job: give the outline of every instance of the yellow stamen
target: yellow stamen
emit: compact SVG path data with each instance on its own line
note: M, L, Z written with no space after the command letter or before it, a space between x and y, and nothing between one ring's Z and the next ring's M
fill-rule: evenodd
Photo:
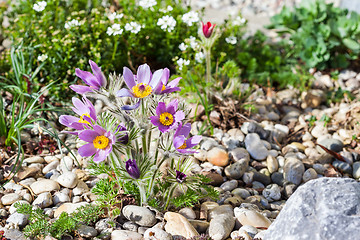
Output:
M171 125L174 121L174 119L173 115L167 112L165 112L161 114L159 118L160 123L166 126L167 126Z
M186 142L185 140L184 143L179 147L176 149L185 149L187 147Z
M98 149L103 149L107 147L109 143L109 139L107 137L103 136L97 136L93 141L94 147Z
M91 118L89 114L88 113L82 114L80 117L79 121L77 122L82 123L90 124L88 121L84 120L84 116L86 116L90 118Z
M152 87L147 84L143 83L139 83L133 87L132 90L133 94L138 98L143 98L151 94L152 92Z
M167 88L166 87L163 83L161 91L163 91Z

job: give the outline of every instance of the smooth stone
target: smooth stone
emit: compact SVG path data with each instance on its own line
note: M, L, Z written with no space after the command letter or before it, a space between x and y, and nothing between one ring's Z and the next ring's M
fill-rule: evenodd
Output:
M261 189L265 188L264 184L262 184L262 183L257 181L253 181L252 184L252 188L257 189Z
M333 161L332 165L339 170L341 170L343 172L347 173L351 175L353 172L351 165L348 163L337 160Z
M233 231L230 236L231 236L231 239L249 240L253 240L253 239L250 234L249 234L244 230L239 230L237 231Z
M312 168L319 174L324 175L326 170L328 169L322 164L315 163L317 164L313 164Z
M22 161L29 164L32 163L44 163L44 161L45 161L43 157L39 156L35 156L27 158L26 158Z
M21 167L23 168L19 170L16 175L18 179L18 180L22 180L29 177L33 177L37 175L37 174L42 170L36 167Z
M64 203L57 208L54 213L54 217L57 218L62 212L66 212L66 213L70 214L76 211L76 209L82 206L84 206L88 204L87 202L81 202L77 203Z
M70 172L73 168L74 161L71 157L67 156L64 156L60 161L59 167L62 172L64 173L66 172Z
M227 238L229 236L235 225L235 220L233 214L233 213L229 214L223 214L219 215L212 219L211 219L208 230L209 234L210 237L214 240L223 240Z
M58 157L49 155L50 156L45 156L44 158L45 162L49 164L50 163L54 161L59 161L59 158Z
M235 216L239 221L242 225L248 225L252 226L256 228L267 228L270 226L271 222L270 220L258 212L254 210L251 210L243 208L237 207L239 208L235 208L234 211Z
M322 125L316 125L311 131L312 136L315 136L313 137L318 138L327 134L328 132L327 128Z
M152 227L156 222L155 214L147 208L134 205L128 205L123 208L122 212L126 219L132 221L141 226Z
M258 135L254 133L249 133L245 138L245 143L246 149L249 153L252 158L256 160L264 160L268 155L268 150L264 145L260 139L259 135Z
M237 187L238 185L238 184L237 180L232 180L225 182L219 187L225 191L231 191Z
M271 174L277 171L279 167L279 165L277 159L274 157L269 155L266 160L267 166L268 169Z
M6 221L7 224L14 224L15 226L19 226L21 228L25 226L28 222L29 216L24 214L21 214L17 212L15 212L8 217Z
M209 222L205 221L197 220L189 220L189 221L196 230L198 233L203 234L201 233L206 233L207 230L209 226Z
M57 205L59 203L70 202L71 200L68 194L66 194L62 192L59 192L55 193L53 197L53 201L54 205Z
M89 191L89 187L81 180L79 180L76 186L73 190L73 194L76 196L81 195L84 193L85 193Z
M219 174L215 172L202 172L201 174L211 179L211 182L209 184L213 186L220 186L224 181L223 177Z
M243 199L245 199L251 195L248 190L247 190L243 188L237 188L235 189L231 192L233 195L241 197Z
M216 166L221 166L219 167L227 166L229 162L229 156L226 150L223 149L218 147L213 147L207 154L207 161Z
M129 221L124 223L123 223L122 227L126 230L128 230L136 232L138 231L139 225L138 225L135 223L131 221Z
M289 198L295 191L297 186L296 185L291 183L288 183L284 185L284 193L287 198Z
M244 201L240 196L235 196L227 198L226 198L224 202L224 204L228 204L234 207L237 207L241 205Z
M196 150L198 151L194 153L194 157L200 161L204 162L205 160L206 162L207 156L207 152L206 150L198 149L200 150Z
M12 182L9 182L4 185L3 184L3 188L6 190L10 190L8 189L16 191L19 190L23 189L23 186L19 185L20 184L15 184L15 183L11 181Z
M55 160L53 161L48 164L42 169L42 173L45 174L46 174L51 171L51 170L56 169L59 164L59 161L57 160Z
M20 230L16 229L1 229L5 231L5 235L3 235L7 238L5 239L16 240L28 240L28 238L24 236L24 232L23 234Z
M284 182L284 180L283 173L278 172L274 172L271 176L271 178L272 182L273 182L280 186L283 186Z
M245 172L243 175L242 180L247 184L251 184L253 181L257 181L263 183L265 185L267 185L271 183L271 178L268 176L267 176L264 174L257 172L253 171L255 172Z
M37 195L41 193L46 192L56 191L60 190L60 186L56 181L49 179L43 179L38 181L37 181L31 184L30 187L35 194Z
M37 206L41 208L45 208L51 206L53 204L52 197L50 192L45 192L40 194L39 194L37 198L33 201L32 205L35 206Z
M1 197L1 201L2 205L8 206L6 205L11 205L16 202L22 199L22 198L19 194L15 193L8 193Z
M360 192L360 183L355 180L347 178L330 178L324 177L318 179L312 180L299 187L295 192L288 200L278 216L268 229L265 234L263 239L281 240L286 239L323 239L358 239L360 222L360 210L359 206Z
M179 210L179 214L183 215L185 217L190 220L190 219L192 220L196 219L196 215L195 211L191 208L190 207L187 207L183 208Z
M344 144L340 140L332 138L328 139L325 139L321 141L317 142L328 149L333 151L338 152L342 151ZM325 150L324 150L318 146L316 148L319 152L320 153L325 153Z
M219 204L215 202L207 201L208 202L203 202L200 207L200 219L204 219L207 220L209 215L209 212L213 209L219 206Z
M62 186L68 188L74 188L77 184L78 182L78 178L76 174L72 172L64 172L64 173L60 175L57 179L57 182Z
M76 230L78 234L82 237L91 238L96 237L98 234L97 230L94 228L93 227L81 224Z
M109 222L113 221L109 218L103 218L105 219L101 219L95 223L95 229L99 232L101 232L105 230L110 228L111 230L112 226Z
M281 199L281 191L280 187L276 184L271 184L267 186L266 187L262 192L262 195L270 202L276 201Z
M26 185L24 186L30 187L31 184L37 181L33 178L31 177L26 179L25 179L19 182L19 184Z
M232 158L235 162L240 160L244 159L249 162L250 160L250 155L246 149L244 148L236 148L232 150L231 149L230 153L229 153Z
M353 176L355 179L359 179L360 177L360 162L355 162L353 165Z
M289 182L296 184L294 185L298 185L300 184L302 180L303 174L305 170L304 164L301 161L294 158L290 158L286 160L284 168L284 179Z
M274 128L275 126L275 130L276 129L281 131L287 135L289 134L289 127L285 125L279 124L275 124Z
M245 136L243 132L239 129L238 128L234 128L229 130L228 131L227 133L233 138L239 141L240 142L242 142L244 140Z
M151 240L156 239L167 240L171 240L173 239L171 235L163 230L162 229L153 227L146 230L144 234L144 240Z
M218 142L212 138L207 138L201 142L201 144L200 149L208 151L215 147L219 146Z
M260 230L252 226L248 225L245 225L243 226L238 230L240 231L244 231L248 233L251 237L251 238L255 238L254 237L259 231Z
M170 234L173 235L178 235L187 238L191 238L195 236L200 235L199 234L196 230L186 218L180 214L172 212L166 212L163 218L167 221L165 225L165 231Z
M262 139L267 139L267 138L269 135L269 131L264 129L261 125L255 122L249 122L247 129L247 132L251 134L251 133L255 133L256 134ZM245 136L245 140L246 142L246 138Z
M318 174L317 173L315 170L316 169L310 168L306 170L303 175L303 181L306 182L307 182L313 179L316 179Z
M114 230L111 234L111 239L114 240L142 240L143 236L139 233L131 231L125 230Z
M225 167L224 172L227 177L231 179L240 179L247 169L249 165L249 161L245 160L246 159L242 159L238 161L237 160L234 164L228 165L230 166Z

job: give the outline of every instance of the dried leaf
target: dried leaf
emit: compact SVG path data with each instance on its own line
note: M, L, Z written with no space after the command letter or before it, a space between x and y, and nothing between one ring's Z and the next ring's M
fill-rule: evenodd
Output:
M333 151L328 149L328 148L325 147L320 144L316 144L319 146L328 153L340 161L345 162L346 162L343 157L339 154Z

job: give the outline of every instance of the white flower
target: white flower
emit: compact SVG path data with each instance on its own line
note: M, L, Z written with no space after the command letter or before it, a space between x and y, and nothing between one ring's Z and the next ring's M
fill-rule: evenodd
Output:
M176 61L178 66L179 66L179 70L182 70L183 66L186 66L190 64L190 60L185 60L182 58L181 58Z
M140 0L138 4L140 6L145 9L147 9L156 5L157 5L157 1L155 0Z
M158 20L157 24L162 30L170 32L175 29L176 21L172 16L167 15L165 16L164 16L159 19Z
M47 2L45 1L41 1L37 3L36 2L33 6L33 9L38 12L40 12L44 10L47 5Z
M49 57L45 54L41 54L43 55L39 55L37 58L38 61L43 62Z
M205 58L205 56L203 52L197 52L195 55L195 61L199 63L202 63Z
M168 5L166 9L159 9L160 12L164 13L169 12L173 10L173 6L172 8L169 4L169 7Z
M122 34L123 30L123 29L120 28L120 24L114 24L110 27L108 27L106 32L109 36L113 35L116 36L114 35L118 35Z
M190 47L193 49L197 49L199 45L198 42L197 42L195 37L191 36L189 38Z
M75 26L80 26L81 24L78 20L74 19L70 21L65 23L65 29L67 29L71 28Z
M188 46L183 42L183 44L182 42L179 46L179 48L181 51L185 51L186 50Z
M238 26L244 24L246 21L246 19L239 16L237 16L233 22L233 24Z
M230 37L225 38L225 41L230 44L235 45L237 42L237 38L233 36L228 36Z
M124 27L126 31L131 31L129 32L134 33L137 34L141 29L143 27L139 24L135 22L129 22L131 23L126 23L125 27Z
M182 19L188 26L192 26L193 24L194 23L199 22L200 18L199 20L199 14L197 12L191 11L187 13L182 16Z
M118 14L115 12L111 13L108 15L109 20L114 21L112 20L119 19L120 19L125 15L121 13L119 14Z

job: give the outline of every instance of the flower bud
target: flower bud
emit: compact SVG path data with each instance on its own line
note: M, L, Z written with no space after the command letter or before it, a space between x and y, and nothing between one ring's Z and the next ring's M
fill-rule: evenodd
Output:
M205 25L202 21L201 24L202 22L202 27L203 33L206 38L210 38L214 29L216 25L217 24L212 24L211 22L207 22Z

